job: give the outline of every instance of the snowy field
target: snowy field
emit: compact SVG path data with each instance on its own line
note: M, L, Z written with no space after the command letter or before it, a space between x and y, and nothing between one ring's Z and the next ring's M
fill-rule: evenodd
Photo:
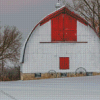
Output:
M40 80L36 80L22 81L4 82L0 82L0 100L100 100L100 76L88 76L86 77L76 77L60 78Z

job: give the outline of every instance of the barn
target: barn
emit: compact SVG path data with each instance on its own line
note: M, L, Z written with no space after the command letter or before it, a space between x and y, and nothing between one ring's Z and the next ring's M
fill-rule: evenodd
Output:
M61 7L45 17L34 27L32 31L27 38L23 46L23 48L21 54L21 61L20 59L21 65L21 80L30 79L34 79L38 78L39 79L46 78L50 77L48 75L49 72L49 74L53 73L52 76L55 72L56 73L56 77L62 76L66 76L68 72L69 73L74 73L79 70L78 69L82 72L100 72L100 42L99 37L95 31L88 22L64 6Z

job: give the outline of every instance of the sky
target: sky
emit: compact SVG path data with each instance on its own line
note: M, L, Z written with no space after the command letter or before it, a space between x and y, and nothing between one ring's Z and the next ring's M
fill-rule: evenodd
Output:
M12 26L16 26L22 34L22 42L24 42L28 35L32 30L37 23L48 14L49 14L55 10L55 4L59 1L57 0L0 0L0 26L2 26L2 27L7 25ZM70 3L72 1L70 0L65 0Z

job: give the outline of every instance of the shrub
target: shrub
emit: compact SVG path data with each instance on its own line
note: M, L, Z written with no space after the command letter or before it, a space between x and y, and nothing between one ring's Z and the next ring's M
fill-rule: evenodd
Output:
M19 67L14 67L4 68L3 75L3 81L7 81L18 80L20 79L20 67L18 66ZM0 70L0 82L2 79L1 74L2 72Z

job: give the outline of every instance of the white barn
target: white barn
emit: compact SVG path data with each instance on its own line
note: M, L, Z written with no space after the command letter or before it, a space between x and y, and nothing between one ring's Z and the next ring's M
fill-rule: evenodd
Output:
M34 73L41 73L41 77L43 78L48 71L53 70L57 72L55 73L62 73L75 72L77 68L81 67L85 69L88 72L100 72L100 41L98 36L94 29L92 28L90 24L78 15L68 9L64 6L60 8L52 13L48 15L39 22L34 28L27 39L23 47L23 49L21 55L21 78L22 80L26 78L24 77L28 77L30 79L34 79L34 78L36 74Z

